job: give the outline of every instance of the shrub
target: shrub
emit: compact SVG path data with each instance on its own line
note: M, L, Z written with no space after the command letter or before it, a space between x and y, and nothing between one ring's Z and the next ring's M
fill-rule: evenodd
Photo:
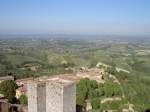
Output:
M23 94L22 94L19 99L20 104L25 105L27 105L28 100L27 102L27 96Z

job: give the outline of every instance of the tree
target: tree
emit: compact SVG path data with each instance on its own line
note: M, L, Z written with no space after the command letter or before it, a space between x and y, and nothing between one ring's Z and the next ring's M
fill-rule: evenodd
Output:
M28 100L27 102L27 96L23 94L22 94L19 99L20 104L25 105L27 105Z
M6 80L8 81L2 81L4 82L0 83L0 93L4 95L5 99L6 97L10 103L15 103L16 101L15 95L16 93L17 83L16 85L15 81L11 80Z
M94 100L93 98L91 102L92 108L93 109L99 109L100 107L100 100L98 98L94 98Z
M105 83L104 85L104 89L106 97L112 97L114 94L113 86L112 83Z
M86 104L84 96L81 94L77 94L76 99L76 104L81 107L84 108L85 108Z
M115 75L117 73L116 68L117 67L113 66L109 68L107 68L107 72L110 74Z
M103 87L100 87L97 89L98 93L98 97L101 97L105 95L105 92Z
M99 87L98 86L97 82L93 80L90 80L87 78L83 79L81 79L79 83L77 85L77 91L76 89L77 93L76 102L77 102L77 106L83 109L84 110L85 110L86 104L86 100L88 99L92 99L96 97L98 97L98 91L95 90Z
M150 109L146 109L145 112L150 112Z

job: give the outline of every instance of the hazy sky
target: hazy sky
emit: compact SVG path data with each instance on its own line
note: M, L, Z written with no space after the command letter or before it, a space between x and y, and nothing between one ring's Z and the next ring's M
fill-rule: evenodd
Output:
M110 34L143 35L150 35L150 0L0 0L0 34L23 33L61 33L78 33L106 34Z

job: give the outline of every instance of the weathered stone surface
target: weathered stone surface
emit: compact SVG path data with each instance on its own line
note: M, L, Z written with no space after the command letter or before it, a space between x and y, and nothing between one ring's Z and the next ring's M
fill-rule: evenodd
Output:
M46 112L46 88L45 90L46 86L45 83L39 83L39 82L37 83L36 82L28 84L28 112Z
M53 78L49 80L44 82L33 82L28 84L28 111L31 112L76 112L76 84L71 81L58 78Z
M76 88L75 84L70 84L72 85L65 86L63 90L63 112L76 112Z
M28 94L27 92L28 96L28 111L31 112L38 112L37 109L37 84L35 83L31 83L29 84L28 85Z

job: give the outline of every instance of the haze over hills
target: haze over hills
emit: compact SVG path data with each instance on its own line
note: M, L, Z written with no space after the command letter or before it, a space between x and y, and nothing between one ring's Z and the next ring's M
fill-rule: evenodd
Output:
M124 38L120 36L110 36L106 38L108 36L98 36L76 35L28 35L19 35L17 36L9 36L6 38L1 38L0 41L0 75L2 76L6 76L11 73L13 75L19 80L19 79L32 77L35 78L43 76L50 76L58 74L76 74L75 70L78 68L86 68L84 69L90 72L81 73L80 75L89 74L90 78L94 77L90 74L97 74L92 70L97 68L97 64L103 63L102 65L112 66L113 70L106 69L103 76L105 78L101 80L107 81L105 84L109 83L108 86L104 85L106 94L98 97L102 98L101 101L105 100L105 98L116 97L121 97L116 94L120 95L124 94L123 100L110 103L110 104L106 103L102 104L90 111L94 112L99 109L112 110L116 110L128 108L131 103L134 107L134 111L143 111L149 108L150 100L146 100L150 98L149 91L150 93L149 84L150 78L149 74L150 70L150 49L150 44L149 38L138 38L134 39L129 37ZM118 92L122 87L123 92L115 93L111 96L111 86L117 87ZM119 87L114 84L112 80L108 74L113 75L119 82ZM89 97L90 98L94 98L92 101L97 97L95 96ZM82 93L79 88L78 92L82 95ZM100 66L99 70L103 69L103 66ZM110 90L106 95L107 91L106 90ZM129 104L126 108L126 104ZM90 92L86 94L91 94Z

